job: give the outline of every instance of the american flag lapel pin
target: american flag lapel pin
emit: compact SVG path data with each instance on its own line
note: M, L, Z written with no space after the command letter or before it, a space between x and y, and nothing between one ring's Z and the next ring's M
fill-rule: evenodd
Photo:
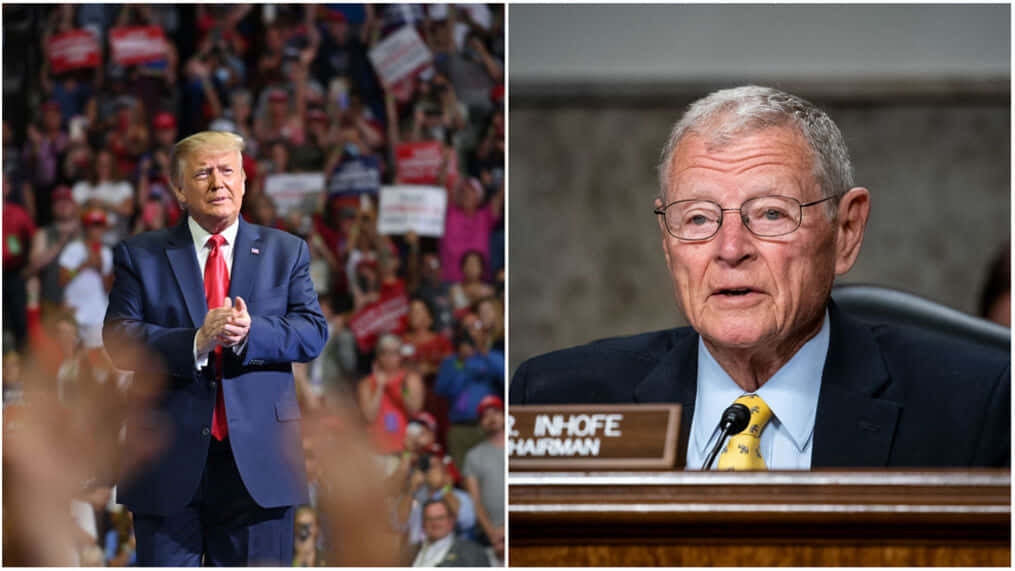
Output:
M260 254L260 250L257 248L251 248L251 254L255 255L259 255Z

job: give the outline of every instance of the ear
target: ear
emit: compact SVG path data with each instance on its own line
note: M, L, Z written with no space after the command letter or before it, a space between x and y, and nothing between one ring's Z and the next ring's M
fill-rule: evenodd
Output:
M171 183L169 185L181 207L186 208L187 206L185 194L183 192L182 188L180 188Z
M663 215L655 214L660 231L661 243L662 248L668 269L670 266L670 254L669 249L667 246L667 241L669 237L669 234L666 228L664 217ZM657 210L661 209L664 205L661 198L657 197L654 201L653 208Z
M855 187L847 192L840 200L836 225L837 229L836 238L836 260L835 271L836 275L842 275L849 271L855 263L861 247L870 211L870 194L867 188Z
M242 150L237 150L237 162L240 173L240 196L241 200L245 195L247 177L244 165L243 158L243 154Z

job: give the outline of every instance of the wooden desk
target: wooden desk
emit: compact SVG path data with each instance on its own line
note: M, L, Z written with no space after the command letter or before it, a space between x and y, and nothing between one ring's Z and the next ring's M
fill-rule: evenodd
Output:
M717 565L721 566L920 565L974 566L979 565L1010 566L1011 499L1010 470L969 470L839 471L726 473L678 472L577 472L566 473L512 472L509 476L509 565L514 566L590 566Z

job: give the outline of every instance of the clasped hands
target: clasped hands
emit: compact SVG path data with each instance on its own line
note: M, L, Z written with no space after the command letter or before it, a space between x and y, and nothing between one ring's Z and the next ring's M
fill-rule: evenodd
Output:
M234 304L231 298L226 297L222 306L208 311L203 324L198 330L196 342L199 353L204 354L211 352L216 345L220 344L224 347L231 347L241 344L247 336L249 332L251 321L245 301L241 297L237 296Z

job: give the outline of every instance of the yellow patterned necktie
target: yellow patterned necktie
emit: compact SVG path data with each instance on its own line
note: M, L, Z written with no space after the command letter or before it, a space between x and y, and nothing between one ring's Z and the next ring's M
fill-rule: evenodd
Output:
M761 455L760 444L761 433L772 417L772 412L768 405L759 397L753 393L739 397L735 402L746 406L751 412L749 423L746 429L730 438L725 448L719 457L717 470L737 471L748 470L768 470Z

